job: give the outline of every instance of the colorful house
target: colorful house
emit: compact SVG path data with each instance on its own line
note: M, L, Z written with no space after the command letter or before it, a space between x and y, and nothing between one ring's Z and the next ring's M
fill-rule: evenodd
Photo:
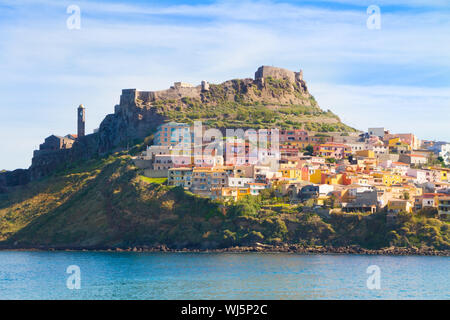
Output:
M374 178L374 182L383 184L386 186L391 186L397 184L401 184L402 182L402 176L392 173L375 172L371 174Z
M298 129L293 129L289 130L280 130L279 133L280 143L287 142L292 142L296 141L301 142L308 142L308 132L304 130Z
M309 175L309 181L314 184L320 184L322 180L322 170L320 169L315 169L313 173Z
M399 137L395 138L390 139L388 143L389 153L402 154L411 151L411 146L407 143L403 142Z
M412 211L413 206L410 200L389 200L388 205L388 209L390 212L394 212L397 213L402 211L405 212L411 213Z
M301 168L283 168L285 169L280 169L281 174L282 172L282 177L288 179L292 180L296 180L301 181L303 176L303 172Z
M344 144L332 143L323 143L325 144L321 144L314 146L314 155L323 157L327 158L342 159L347 158L350 154L351 156L351 147Z
M193 135L188 124L182 123L170 122L161 125L157 128L157 132L155 133L154 142L155 145L174 146L181 146L189 148L193 140Z

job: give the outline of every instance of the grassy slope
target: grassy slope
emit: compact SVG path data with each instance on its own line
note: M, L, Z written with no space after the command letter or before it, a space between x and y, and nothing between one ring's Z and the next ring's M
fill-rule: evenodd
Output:
M403 215L396 225L387 225L384 214L377 214L367 219L358 215L335 215L326 219L312 214L304 213L301 206L292 207L273 202L272 196L254 197L228 206L190 194L179 188L166 186L159 181L144 181L128 156L121 155L89 162L69 171L57 173L53 176L20 188L0 197L0 239L10 247L16 242L17 247L38 246L71 247L123 247L165 244L171 247L210 248L250 244L256 242L274 244L282 242L297 243L308 245L360 245L367 248L380 248L392 245L403 246L430 246L440 249L450 249L449 223L440 220Z
M183 98L179 100L160 100L151 104L163 115L174 121L189 123L201 120L205 125L217 128L269 128L273 127L306 129L311 131L328 132L352 132L356 130L341 122L338 116L329 111L322 110L313 97L309 93L285 80L266 79L266 85L260 89L256 83L245 84L242 80L236 79L225 83L211 86L209 91L204 93L203 100L188 98Z

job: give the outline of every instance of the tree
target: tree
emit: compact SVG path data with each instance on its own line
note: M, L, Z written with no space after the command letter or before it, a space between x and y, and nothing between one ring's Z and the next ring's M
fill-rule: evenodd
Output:
M417 214L423 216L427 217L428 218L437 218L438 216L438 212L437 208L431 207L425 207L417 211Z
M313 146L309 144L309 145L304 148L304 152L305 150L306 152L305 151L306 155L313 155L314 151L314 147Z
M304 202L304 206L307 207L313 207L315 203L315 199L311 199L313 198L309 199Z

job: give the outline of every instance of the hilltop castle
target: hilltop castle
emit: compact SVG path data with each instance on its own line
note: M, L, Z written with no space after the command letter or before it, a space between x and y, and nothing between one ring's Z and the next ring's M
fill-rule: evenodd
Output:
M47 175L63 165L81 159L87 159L116 150L123 148L135 139L141 139L147 137L156 127L169 120L167 116L158 112L154 102L167 100L179 101L185 98L198 99L203 105L214 105L216 99L234 102L237 94L245 96L251 101L261 101L278 104L308 104L310 96L303 78L302 71L296 72L281 68L269 66L261 66L256 70L254 78L228 80L220 84L211 85L205 80L198 85L192 85L183 81L175 82L169 89L157 91L140 91L136 89L123 89L120 98L120 103L114 107L114 113L106 116L100 125L99 129L94 130L94 134L86 134L85 129L86 111L83 105L77 106L77 134L71 134L64 136L50 135L34 152L31 167L10 180L24 181L36 179ZM276 80L287 80L282 83L286 90L280 90L278 95L273 94L269 78ZM7 186L12 183L3 183Z
M150 108L153 102L162 100L178 100L184 98L190 98L202 100L202 102L206 92L210 91L210 84L204 80L197 86L184 82L175 82L169 89L157 91L140 91L136 89L123 89L120 98L120 104L115 106L114 115L107 116L104 121L103 128L108 125L112 116L122 119L124 117L132 117L126 121L129 132L125 136L141 136L146 134L150 127L156 126L159 122L163 122L163 119L159 119L157 114L150 113L145 115L148 119L143 126L143 121L138 121L143 115L136 116L135 106L144 103ZM77 134L69 134L65 136L52 135L46 138L44 142L39 146L39 150L34 150L33 164L43 162L48 163L44 158L53 154L61 150L71 149L75 142L85 137L85 108L81 103L77 109ZM260 88L266 87L265 79L269 78L280 80L287 80L290 84L302 89L305 94L308 94L302 71L297 72L281 68L270 66L261 66L257 70L253 79L248 78L242 80L245 86L255 84ZM102 129L101 138L105 140L110 140L106 131ZM233 79L225 82L226 86L232 86ZM292 99L295 97L288 97L287 100ZM130 108L134 110L130 115ZM127 138L122 136L120 139ZM131 124L136 121L135 125Z
M258 68L258 69L255 73L255 80L260 80L258 81L264 82L264 78L270 77L274 79L283 79L288 80L292 83L303 81L303 72L301 69L300 72L296 72L281 68L269 66L262 66Z
M135 89L123 89L120 100L120 104L115 106L115 113L120 112L120 106L139 101L146 103L149 103L160 100L170 100L179 99L184 97L197 99L201 99L201 94L210 90L210 84L205 80L199 85L195 86L185 82L176 82L169 89L156 91L142 91ZM264 86L264 79L269 77L273 79L286 80L293 84L297 84L305 90L303 91L307 91L306 84L303 78L303 71L296 72L282 68L270 66L260 66L255 73L254 79L245 79L243 80L249 83L257 83Z

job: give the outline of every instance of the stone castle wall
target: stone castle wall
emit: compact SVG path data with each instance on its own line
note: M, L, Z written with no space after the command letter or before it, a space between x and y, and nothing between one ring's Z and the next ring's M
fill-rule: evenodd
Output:
M276 67L266 66L262 66L258 68L258 69L255 73L255 80L260 80L269 77L271 77L275 79L286 79L293 83L301 81L303 77L302 76L302 71L298 72L296 72L286 69Z
M120 101L120 105L125 105L133 103L137 100L140 100L145 103L152 102L159 100L164 100L179 99L184 97L195 98L200 99L202 90L205 86L200 85L195 87L181 86L173 86L169 89L158 91L140 91L136 89L123 89Z

